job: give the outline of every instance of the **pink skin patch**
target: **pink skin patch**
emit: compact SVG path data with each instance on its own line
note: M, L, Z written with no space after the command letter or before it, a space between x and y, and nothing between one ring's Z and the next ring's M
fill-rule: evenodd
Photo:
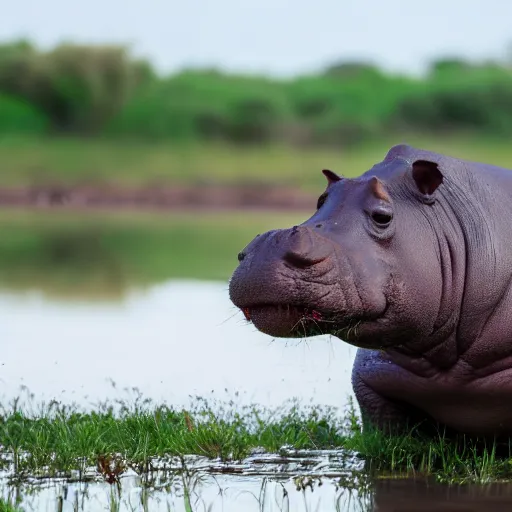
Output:
M312 310L311 313L312 318L316 321L318 321L322 320L322 314L319 312L315 310Z

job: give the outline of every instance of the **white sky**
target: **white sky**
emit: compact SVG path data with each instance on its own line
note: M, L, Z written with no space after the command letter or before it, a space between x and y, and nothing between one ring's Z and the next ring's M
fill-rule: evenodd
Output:
M160 71L173 71L188 66L209 65L231 70L281 75L289 75L317 70L337 60L354 59L371 59L387 69L418 73L430 59L443 55L453 55L473 58L505 56L507 47L512 40L512 3L504 0L369 0L363 1L325 0L87 0L80 2L65 0L1 0L0 38L4 40L25 36L47 48L64 39L82 42L118 42L131 43L135 54L148 56Z

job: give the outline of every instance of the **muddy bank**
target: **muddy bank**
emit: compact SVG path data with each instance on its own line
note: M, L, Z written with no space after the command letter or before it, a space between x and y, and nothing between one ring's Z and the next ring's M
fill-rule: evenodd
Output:
M204 209L215 210L238 209L311 210L316 204L316 195L291 187L262 184L238 185L211 185L154 187L134 189L115 187L73 187L51 186L20 188L0 188L0 207L71 207L89 209L121 208L162 209Z

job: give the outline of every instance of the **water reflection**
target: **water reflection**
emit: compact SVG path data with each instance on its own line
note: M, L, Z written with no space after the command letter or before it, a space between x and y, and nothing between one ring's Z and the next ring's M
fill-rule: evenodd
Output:
M197 476L181 475L169 481L148 485L136 477L125 478L119 493L115 487L103 484L57 483L50 485L37 484L17 491L19 503L24 511L54 510L115 511L152 511L237 512L270 512L285 511L308 512L312 510L320 512L364 512L373 510L370 495L358 496L357 492L344 490L332 479L326 479L319 484L315 483L313 488L298 488L294 480L265 479L218 475L203 475ZM11 491L11 497L16 491Z
M374 512L428 512L433 511L450 512L454 511L475 512L503 512L512 510L512 483L497 483L482 485L471 484L450 486L437 484L424 479L412 480L391 479L378 479L373 483L374 503Z
M143 478L133 473L122 478L120 486L95 483L55 481L47 482L35 481L21 485L2 485L2 495L12 503L16 501L25 511L52 510L66 510L181 511L272 511L365 512L429 512L433 511L454 512L485 512L489 510L500 512L512 510L512 483L452 486L439 484L426 479L364 478L358 482L349 478L325 477L311 477L301 474L299 467L295 477L281 476L277 473L270 477L256 477L224 474L220 471L184 472L172 474L156 473Z
M233 511L238 510L256 511L293 510L306 512L310 510L338 510L350 512L369 510L368 505L371 501L370 481L360 470L362 461L349 455L326 450L320 450L280 455L258 453L238 463L225 463L195 456L168 458L154 461L153 472L140 473L137 467L129 468L113 486L104 483L98 473L93 471L83 472L81 480L37 479L7 484L7 472L0 482L4 497L22 504L24 510L56 509L63 510L155 510Z
M132 291L118 302L81 302L77 300L58 301L35 292L6 293L0 294L0 335L2 339L0 392L6 397L17 395L21 384L27 386L37 397L77 402L85 407L96 401L118 397L122 389L136 387L147 397L177 405L188 404L190 395L213 396L221 399L232 398L239 404L255 403L274 407L291 398L342 407L351 393L350 374L355 349L335 338L322 337L301 341L273 339L256 331L233 307L228 298L227 283L173 280L142 291ZM110 378L118 385L116 390L107 384Z

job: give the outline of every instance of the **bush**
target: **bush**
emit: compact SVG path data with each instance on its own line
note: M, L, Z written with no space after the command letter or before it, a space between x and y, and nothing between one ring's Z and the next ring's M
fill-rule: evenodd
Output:
M0 95L0 134L4 135L15 134L38 135L46 132L50 124L48 119L45 115L32 105L22 100L4 95Z
M485 132L493 134L512 132L512 73L502 69L475 69L458 67L459 72L455 75L453 67L448 69L443 76L439 71L439 65L433 78L413 94L406 95L399 104L396 113L396 125L414 129L437 131L466 131Z
M46 114L51 121L54 130L61 132L90 134L98 132L124 105L131 96L141 85L152 78L152 72L148 65L142 62L132 61L124 48L112 46L86 46L63 44L46 53L39 52L26 42L0 46L0 93L12 95L33 104Z
M344 144L350 145L382 132L404 92L410 89L410 81L399 78L391 78L381 74L362 70L359 74L353 68L340 70L339 66L334 70L330 70L327 76L298 78L289 85L289 96L296 116L310 124L313 143Z
M321 73L287 80L272 80L261 77L226 74L215 70L185 71L168 77L157 77L147 62L134 60L123 46L60 45L48 52L41 52L27 41L19 42L0 45L0 93L6 96L1 130L43 130L47 127L57 133L186 141L227 141L239 144L255 144L272 143L351 145L392 132L410 131L479 132L507 134L512 132L512 72L508 65L495 62L474 63L453 57L433 62L427 76L421 79L392 75L371 64L360 62L337 62Z
M279 125L290 119L291 113L282 87L278 84L259 79L226 76L215 72L185 72L173 77L159 82L139 92L109 125L107 130L109 134L152 137L153 138L196 139L213 139L230 140L237 143L260 142L268 142L273 138Z

